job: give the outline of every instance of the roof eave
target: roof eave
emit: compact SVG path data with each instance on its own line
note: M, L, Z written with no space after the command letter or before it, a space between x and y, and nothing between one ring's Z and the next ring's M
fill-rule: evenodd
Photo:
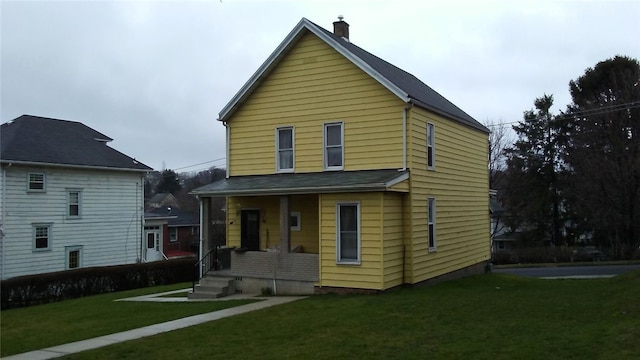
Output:
M196 193L201 196L260 196L271 195L275 196L280 195L308 194L319 193L332 193L355 192L360 192L383 191L387 190L387 186L384 184L364 184L366 185L350 186L316 187L284 188L257 190L253 189L243 190L236 190L204 191Z
M236 109L252 92L259 84L262 79L278 64L280 60L286 53L304 33L304 30L310 31L321 39L339 53L344 56L366 73L372 77L405 102L409 102L410 98L408 94L386 78L361 59L342 46L334 39L326 34L316 25L303 17L294 28L267 59L249 79L220 112L218 120L224 122L234 113Z
M284 188L265 189L259 190L254 189L240 190L216 190L208 191L206 190L189 192L191 195L202 196L244 196L279 195L306 194L329 193L360 192L385 191L389 191L391 187L409 178L409 172L404 172L395 177L385 182L380 182L365 184L337 186L316 186L306 187Z
M420 107L433 112L440 115L457 122L461 124L474 129L479 130L488 134L490 131L488 128L476 121L477 125L469 122L461 118L424 103L414 98L412 98L408 101Z
M17 160L1 159L0 162L2 164L10 164L30 166L62 167L67 168L87 169L96 170L126 171L127 172L140 172L144 173L154 170L151 168L147 167L147 169L124 168L118 167L98 166L84 165L68 164L56 163L38 162Z

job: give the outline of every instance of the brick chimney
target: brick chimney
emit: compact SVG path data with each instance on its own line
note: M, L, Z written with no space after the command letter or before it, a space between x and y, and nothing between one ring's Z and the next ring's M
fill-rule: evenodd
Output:
M339 21L333 22L334 28L334 34L341 37L347 39L345 40L349 40L349 24L344 21L344 17L341 15L338 16Z

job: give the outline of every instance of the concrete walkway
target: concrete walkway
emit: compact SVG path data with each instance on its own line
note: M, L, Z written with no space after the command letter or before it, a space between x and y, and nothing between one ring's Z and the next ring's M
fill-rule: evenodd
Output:
M50 359L131 340L139 339L145 337L192 326L228 317L295 301L305 298L305 296L269 297L259 297L255 295L236 294L214 301L222 301L242 299L260 299L261 301L226 309L192 316L113 334L56 346L1 358L8 360L39 360ZM117 301L156 301L160 302L181 301L187 301L185 296L181 298L159 297L169 294L183 292L187 290L178 290L170 292L116 300Z

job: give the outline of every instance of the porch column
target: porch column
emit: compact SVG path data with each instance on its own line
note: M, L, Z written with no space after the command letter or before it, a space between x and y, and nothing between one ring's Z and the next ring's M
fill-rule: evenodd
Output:
M289 199L289 195L280 196L280 247L281 251L286 252L290 252L290 222Z
M210 241L209 241L211 234L210 227L211 229L210 208L211 198L205 197L201 197L201 207L200 236L200 258L210 250Z

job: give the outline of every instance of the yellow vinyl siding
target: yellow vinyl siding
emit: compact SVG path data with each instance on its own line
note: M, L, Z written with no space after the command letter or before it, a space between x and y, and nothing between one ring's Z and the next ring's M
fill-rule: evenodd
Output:
M320 194L320 231L321 251L320 255L321 277L320 286L374 289L384 289L382 265L383 260L382 251L382 193L347 193L343 194ZM345 202L360 202L360 241L361 261L359 265L343 264L336 264L336 204Z
M382 207L383 211L383 243L382 241L383 263L384 290L402 284L403 278L404 260L403 256L404 246L403 200L404 194L390 193L383 193L383 203Z
M275 127L292 125L295 129L294 147L295 151L294 168L297 173L323 171L323 124L329 122L344 122L344 170L398 168L402 167L402 110L405 104L375 80L368 76L348 60L312 34L306 34L291 50L238 110L228 124L230 130L229 163L231 176L269 174L275 173Z
M318 195L296 195L290 197L290 210L300 212L301 218L300 231L290 231L292 249L300 244L303 248L303 252L308 253L318 253L319 248L318 237Z
M411 270L412 282L418 282L484 261L489 259L488 180L487 167L487 135L414 106L411 112L409 137L410 151L409 164L411 168L411 219L413 234L411 241L412 249ZM436 197L436 252L429 252L428 245L427 212L427 197ZM427 170L426 159L426 122L435 124L435 170Z

